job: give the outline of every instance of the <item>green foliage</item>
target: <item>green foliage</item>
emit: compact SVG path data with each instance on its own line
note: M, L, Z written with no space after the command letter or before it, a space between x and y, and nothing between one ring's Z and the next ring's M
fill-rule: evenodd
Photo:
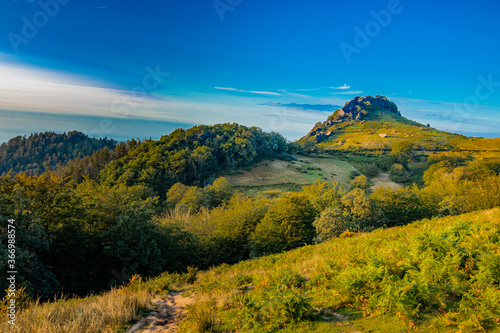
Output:
M350 172L350 177L351 179L355 179L357 177L361 175L361 173L359 171L355 170L354 170Z
M222 169L233 169L249 166L263 158L277 156L285 151L287 143L283 137L276 133L266 133L256 127L247 127L234 124L219 124L212 126L197 126L186 130L178 129L157 141L147 140L133 149L129 150L128 155L117 160L110 162L100 174L100 179L107 184L143 185L152 189L156 195L164 196L171 186L179 182L188 185L196 185L203 186L210 182L211 177Z
M359 230L369 230L381 227L386 224L386 219L384 213L366 193L366 192L358 188L351 191L344 196L341 201L343 206L344 214L349 217L353 224L353 227Z
M90 155L94 152L105 148L109 150L114 148L116 144L114 140L90 138L82 133L76 131L72 131L67 133L59 134L51 132L32 134L28 137L24 137L18 136L9 140L8 143L2 143L0 146L0 175L5 174L11 170L11 176L20 173L25 173L39 175L46 171L55 169L73 159Z
M408 224L414 221L432 217L434 212L433 209L426 204L419 191L415 188L410 189L406 188L393 189L389 187L379 187L371 194L371 198L375 201L376 205L382 209L387 219L387 225L389 227Z
M392 180L397 183L401 183L403 184L409 182L411 178L411 175L403 164L395 164L390 168L389 172L391 180Z
M308 197L311 203L318 212L320 212L327 208L331 206L337 205L340 201L341 197L345 194L344 188L337 182L333 183L323 182L316 180L316 182L312 184L307 186L303 186L303 191Z
M350 185L354 188L358 188L366 190L368 187L368 180L366 176L365 175L361 175L351 180Z
M344 213L342 209L338 207L329 207L322 211L320 216L315 220L314 225L317 235L315 239L315 243L320 243L339 236L346 231L351 227L351 221L348 216L344 215Z
M285 251L307 244L311 244L315 235L315 231L312 224L317 213L305 194L297 193L287 193L282 195L278 202L273 206L269 210L262 221L258 224L251 238L251 244L254 256L258 256Z
M254 330L262 332L274 332L277 330L285 328L292 323L299 322L313 318L313 309L308 299L294 291L286 286L281 285L277 287L271 287L249 292L241 296L236 296L236 301L241 304L241 317L237 319L238 325L241 325L242 330Z
M360 166L360 170L362 174L366 175L366 177L371 178L375 177L379 175L380 171L379 167L374 163L365 163Z
M405 140L403 141L398 141L393 144L392 147L390 155L397 159L400 163L406 166L408 161L409 160L414 157L413 147L414 149L414 144L412 140Z
M285 331L297 332L306 331L344 331L347 324L353 330L397 331L403 327L420 332L495 331L499 328L500 285L498 281L500 262L498 251L500 209L491 210L455 217L420 221L404 227L392 228L348 238L339 238L319 245L303 247L289 252L214 269L200 274L198 288L201 297L216 297L210 315L218 320L217 330L225 331L247 331L252 332ZM254 285L243 288L237 288L242 275Z

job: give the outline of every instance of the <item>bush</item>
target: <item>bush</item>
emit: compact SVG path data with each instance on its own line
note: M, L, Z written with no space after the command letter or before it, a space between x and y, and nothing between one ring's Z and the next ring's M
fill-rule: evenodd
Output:
M397 183L404 183L408 182L411 178L411 175L407 170L402 164L394 164L391 168L389 172L391 180L392 180Z
M387 225L390 226L404 225L424 218L428 218L432 217L432 210L423 200L416 190L407 188L393 189L389 187L378 187L370 196L383 211L388 220Z
M365 175L362 175L358 176L349 182L353 188L367 189L368 187L368 180L366 176Z
M270 208L264 218L257 226L254 233L251 237L250 242L253 252L253 256L265 255L285 251L308 244L311 244L315 235L315 230L312 224L316 215L316 211L305 194L301 193L288 193L282 195L277 204Z
M236 296L235 302L241 302L242 306L241 317L237 318L242 320L242 330L256 329L257 331L270 332L285 328L292 323L301 321L311 319L313 315L313 308L309 302L310 300L303 297L285 286L278 286L276 287L271 287L248 293L241 296Z
M315 242L320 243L339 236L349 229L350 223L349 217L344 214L341 208L335 207L329 207L322 212L320 216L315 221L313 225L316 229L317 237L316 235Z
M354 170L350 172L350 177L351 179L355 179L357 177L361 175L361 173L359 171L355 170Z

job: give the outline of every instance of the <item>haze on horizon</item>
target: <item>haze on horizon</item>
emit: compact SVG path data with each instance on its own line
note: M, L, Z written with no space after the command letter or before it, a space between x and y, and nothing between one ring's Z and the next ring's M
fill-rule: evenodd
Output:
M499 3L485 0L463 3L446 0L440 2L401 0L333 2L309 1L216 0L212 1L148 0L140 2L108 0L77 1L65 0L5 0L0 6L0 143L18 135L47 131L61 132L78 130L90 135L124 140L133 137L159 137L179 127L226 122L233 122L279 132L291 140L301 137L316 123L357 95L384 95L396 102L404 116L439 129L475 136L500 137L500 38Z

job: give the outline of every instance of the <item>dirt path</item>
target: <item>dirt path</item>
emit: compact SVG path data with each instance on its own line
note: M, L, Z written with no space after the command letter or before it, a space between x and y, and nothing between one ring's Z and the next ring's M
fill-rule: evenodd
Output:
M375 177L370 180L375 184L369 188L372 190L372 193L376 188L380 186L389 187L396 189L401 188L402 186L390 180L390 175L386 173L382 173Z
M160 333L177 332L178 326L181 320L182 315L186 313L185 306L191 304L195 301L193 296L185 297L181 295L182 291L176 291L178 292L173 292L162 298L158 298L151 301L160 309L156 312L151 312L148 317L142 319L126 331L129 333L134 333L138 332L145 333Z

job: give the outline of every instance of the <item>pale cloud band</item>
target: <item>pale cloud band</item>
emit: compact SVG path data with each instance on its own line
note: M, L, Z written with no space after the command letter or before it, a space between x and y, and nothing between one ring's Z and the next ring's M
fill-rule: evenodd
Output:
M0 115L0 141L6 140L16 133L21 134L44 131L80 130L99 136L99 132L94 131L104 119L111 130L100 135L119 138L152 136L157 137L166 134L176 126L187 127L200 124L212 124L224 122L235 122L249 126L258 126L267 131L278 131L291 140L299 138L309 131L316 122L325 120L325 105L332 108L344 104L350 97L344 95L362 92L349 90L349 85L341 86L338 92L315 97L291 93L287 90L283 90L279 93L264 91L248 91L235 88L215 87L220 93L192 93L183 98L157 94L147 94L138 99L134 92L109 88L102 82L94 82L58 72L0 62L0 110L4 110ZM425 123L430 122L432 126L445 130L470 134L487 136L497 132L500 121L500 108L485 108L477 117L488 118L488 122L477 118L476 113L469 113L469 117L465 119L450 111L465 106L458 103L445 103L430 101L391 97L398 105L404 116ZM256 96L242 96L231 92L242 92L254 94Z

